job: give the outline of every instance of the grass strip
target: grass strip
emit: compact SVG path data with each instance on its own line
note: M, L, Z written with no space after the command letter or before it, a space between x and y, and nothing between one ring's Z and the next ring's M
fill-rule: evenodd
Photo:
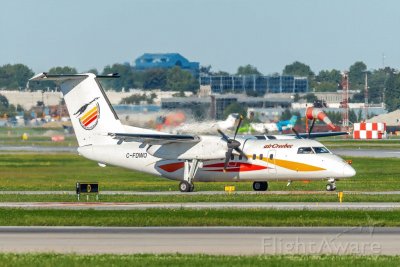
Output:
M189 193L182 195L99 195L99 201L97 201L95 195L89 195L89 202L128 202L165 203L180 203L211 202L291 202L308 202L312 203L335 202L339 202L337 193L318 194L311 194L313 193L303 194L277 195L273 194L238 194L234 193L230 194L206 195L194 195ZM0 202L77 202L77 198L76 195L41 195L5 194L0 194ZM372 195L350 194L344 194L343 201L346 202L400 202L400 195ZM87 202L87 197L83 195L80 202Z
M10 209L0 209L0 226L138 226L250 226L391 226L400 226L400 210L388 211L341 211L323 210L313 211L307 210L295 211L254 209L240 210L231 210L227 209L217 210L175 209L124 210L109 210L105 211L97 210L53 210L40 209L36 210Z
M181 254L162 254L158 255L148 254L118 255L105 254L93 255L61 254L50 254L40 253L20 254L4 253L0 255L0 266L13 266L17 267L34 266L40 267L55 266L63 267L84 266L94 266L98 267L107 266L130 266L197 266L201 267L208 266L217 266L221 267L228 266L279 266L312 267L339 266L361 266L365 267L374 266L398 266L400 260L400 256L363 256L313 255L273 256L266 255L252 256L223 256L201 255L191 254L187 255Z

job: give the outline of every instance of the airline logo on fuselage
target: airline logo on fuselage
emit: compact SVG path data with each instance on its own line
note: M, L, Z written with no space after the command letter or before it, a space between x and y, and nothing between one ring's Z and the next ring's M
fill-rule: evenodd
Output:
M97 97L88 103L82 106L78 111L73 114L76 115L79 120L81 126L86 130L91 130L96 127L97 124L100 117L100 108L99 103L95 101L99 98Z
M288 143L284 144L268 144L263 147L265 148L272 149L287 148L291 148L294 146L291 144L287 144Z

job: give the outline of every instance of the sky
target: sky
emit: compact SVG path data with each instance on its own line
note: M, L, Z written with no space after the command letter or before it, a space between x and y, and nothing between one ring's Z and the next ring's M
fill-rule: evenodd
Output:
M191 61L197 61L204 66L211 65L213 71L226 71L234 74L239 66L250 64L266 75L282 71L286 65L299 61L309 65L314 72L333 69L346 70L356 61L363 61L370 70L388 66L398 69L400 65L400 36L398 32L400 28L400 1L396 0L215 0L42 0L0 0L0 65L22 63L28 66L36 73L46 71L55 66L71 66L82 72L96 67L101 72L106 65L129 62L134 65L134 60L144 53L167 53L178 52Z

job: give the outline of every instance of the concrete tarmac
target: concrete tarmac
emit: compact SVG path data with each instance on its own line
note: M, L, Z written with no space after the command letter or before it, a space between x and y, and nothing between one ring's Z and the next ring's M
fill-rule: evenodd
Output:
M146 203L136 202L132 203L120 202L0 202L0 208L42 209L86 210L135 210L158 209L195 209L199 210L216 209L263 209L286 210L376 210L383 211L400 210L400 203L396 202L354 202L350 203L328 202L315 203L311 202L210 202L176 203Z
M400 151L398 150L386 149L357 149L356 147L353 149L336 149L334 148L330 149L333 153L340 156L360 157L364 157L385 158L400 158Z
M234 255L287 254L325 254L386 255L400 255L400 243L398 239L400 235L400 228L358 227L123 227L119 228L115 227L0 227L0 252L26 253L34 252L77 253L83 254L114 253L120 254L129 253L194 253Z

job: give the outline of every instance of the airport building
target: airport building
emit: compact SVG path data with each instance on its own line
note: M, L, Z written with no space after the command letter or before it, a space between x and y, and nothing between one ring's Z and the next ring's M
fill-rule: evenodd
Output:
M176 109L191 110L193 111L196 107L200 107L204 110L208 110L209 112L208 117L212 119L222 120L224 111L226 107L233 103L239 103L251 108L290 108L293 101L292 98L273 98L253 97L249 97L245 95L233 94L228 94L224 95L212 95L208 97L177 97L173 98L161 99L161 109L168 109L172 110Z
M206 75L200 77L200 86L211 86L211 93L218 93L222 94L227 93L246 93L253 92L259 95L263 95L267 93L289 93L293 94L298 93L307 93L309 90L308 79L305 77L297 77L289 75L264 76L254 75L241 75L213 76Z
M180 67L181 69L189 71L195 78L199 77L199 62L191 62L187 59L178 53L146 53L139 57L135 61L135 69L139 70L160 69L168 69L172 68L176 66Z

